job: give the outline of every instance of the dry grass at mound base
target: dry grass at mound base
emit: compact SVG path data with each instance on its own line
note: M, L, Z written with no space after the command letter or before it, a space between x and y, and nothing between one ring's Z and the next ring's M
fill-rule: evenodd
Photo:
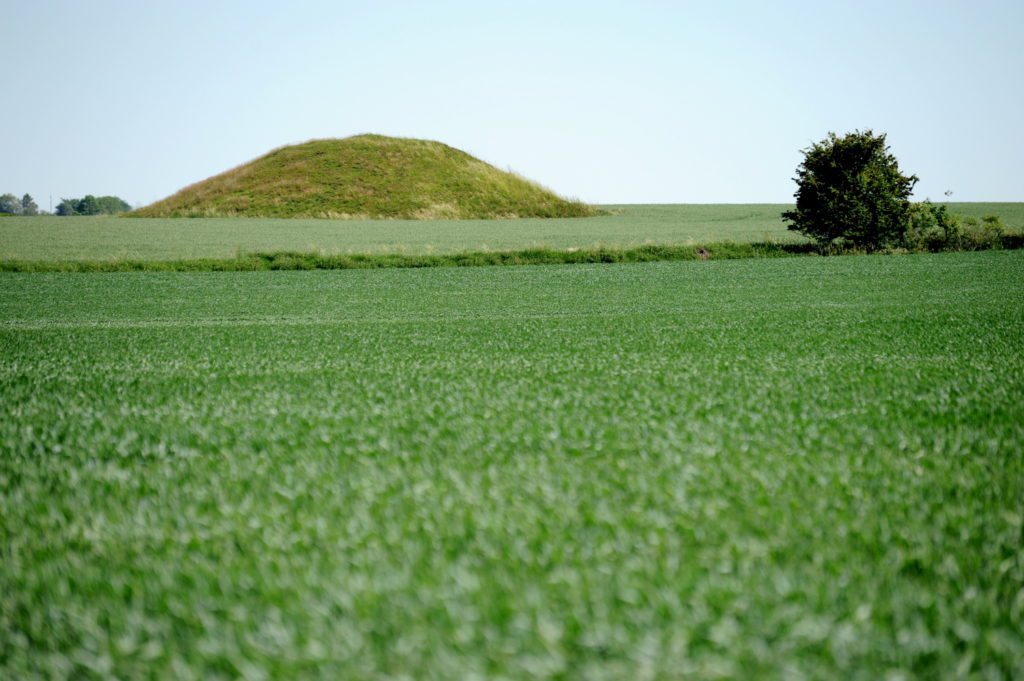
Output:
M435 141L395 138L376 135L361 135L342 139L314 140L303 144L279 148L251 162L185 188L170 197L128 214L129 217L273 217L352 219L477 219L531 217L584 217L599 214L598 210L581 202L563 199L544 187L513 173L502 171L459 150Z

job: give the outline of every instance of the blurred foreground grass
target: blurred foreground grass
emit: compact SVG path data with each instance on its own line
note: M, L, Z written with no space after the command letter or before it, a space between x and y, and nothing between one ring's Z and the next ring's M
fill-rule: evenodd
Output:
M0 678L695 679L1021 678L1024 668L1024 254L1018 251L931 255L500 268L317 272L0 275Z

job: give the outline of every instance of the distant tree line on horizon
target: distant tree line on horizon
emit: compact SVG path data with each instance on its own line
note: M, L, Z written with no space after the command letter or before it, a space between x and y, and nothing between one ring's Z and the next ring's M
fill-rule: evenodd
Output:
M89 215L110 215L122 213L131 210L131 206L121 198L114 196L106 196L96 197L90 194L80 199L62 199L56 208L55 214L60 216Z
M38 206L30 195L26 193L20 200L13 194L7 193L0 196L0 214L23 215L30 216L39 215L40 213Z
M63 216L115 215L131 210L130 204L116 196L96 196L89 194L82 198L62 198L55 211L56 215ZM13 194L7 193L0 196L0 215L11 215L26 216L47 215L47 211L41 211L32 197L26 193L20 200Z

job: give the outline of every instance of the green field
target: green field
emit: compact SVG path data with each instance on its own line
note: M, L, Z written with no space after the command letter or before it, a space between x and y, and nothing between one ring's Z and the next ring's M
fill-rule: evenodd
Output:
M768 237L795 242L799 237L787 232L779 215L784 207L776 205L746 205L682 206L606 206L621 213L593 218L490 220L318 220L238 218L187 219L92 217L68 218L53 217L0 219L0 260L64 261L69 260L171 260L185 258L229 258L241 253L261 251L310 251L331 254L360 253L441 254L478 251L506 251L541 247L562 249L601 246L620 248L650 244L681 244L713 240L761 241Z
M1024 251L922 255L505 268L192 274L4 274L0 281L0 678L347 679L1014 679L1024 672ZM146 254L167 253L185 243L176 235ZM119 231L145 222L96 221Z
M616 214L592 218L496 220L313 220L244 218L176 219L131 219L112 217L45 217L0 219L0 261L169 260L192 258L231 258L241 253L279 251L302 251L329 254L444 254L483 251L509 251L536 248L562 249L603 247L621 249L651 244L678 245L727 241L746 243L763 241L800 242L803 238L787 229L779 214L789 206L778 204L715 204L711 205L645 205L603 206ZM1024 232L1024 203L978 204L950 204L955 212L976 217L997 212L1011 229Z

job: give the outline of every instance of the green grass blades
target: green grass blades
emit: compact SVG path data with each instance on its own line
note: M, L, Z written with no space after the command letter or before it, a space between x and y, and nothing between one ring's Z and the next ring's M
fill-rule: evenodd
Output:
M0 678L349 679L806 679L1021 678L1024 674L1024 252L502 268L171 274L0 274Z
M318 270L499 266L610 263L725 259L791 257L801 255L820 255L811 243L797 244L772 242L739 244L732 242L675 246L648 245L630 249L572 249L566 250L532 249L521 251L497 251L445 254L382 254L325 255L303 252L246 253L233 258L137 261L133 260L69 261L0 261L0 272L226 272L288 270Z

